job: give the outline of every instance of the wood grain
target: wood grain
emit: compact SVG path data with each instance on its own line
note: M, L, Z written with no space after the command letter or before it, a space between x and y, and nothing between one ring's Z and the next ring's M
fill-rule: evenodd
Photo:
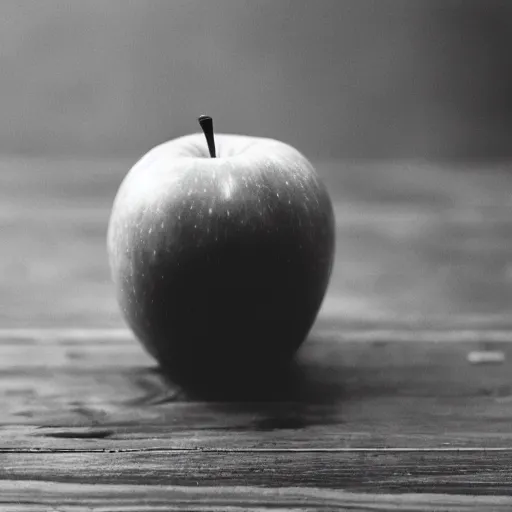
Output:
M43 483L36 481L0 481L0 509L16 512L39 512L44 505L45 510L73 511L94 510L156 512L180 510L209 511L235 511L290 510L297 511L338 510L342 512L369 511L463 512L489 510L498 512L509 511L512 503L512 497L484 495L478 496L414 493L392 494L351 492L310 487L274 488L239 486L197 486L102 484ZM3 508L2 503L7 504L9 508Z
M0 510L131 510L423 510L428 511L511 510L512 488L512 310L512 175L505 166L489 168L400 164L325 162L317 165L335 201L338 247L332 283L317 323L287 374L271 382L265 374L253 388L232 396L195 396L170 383L125 328L118 313L108 275L104 240L110 205L120 181L132 161L97 161L0 159L0 425Z
M206 402L187 394L166 380L131 336L108 339L98 337L86 343L73 337L3 341L0 345L0 448L75 449L99 449L294 448L376 448L511 447L512 393L511 373L512 343L481 341L458 342L439 332L440 342L413 343L422 333L409 332L409 340L361 341L364 331L353 332L357 340L351 341L349 332L334 336L331 330L322 330L319 325L301 351L291 372L270 387L261 381L249 401L215 396ZM476 350L500 350L506 359L501 363L477 365L468 362L468 354Z
M440 454L435 452L389 452L303 453L228 452L220 453L195 451L175 452L98 453L3 454L0 480L36 480L44 474L46 480L79 484L92 484L96 483L136 485L142 482L149 485L208 486L241 486L274 488L285 487L308 487L345 490L353 492L394 493L401 492L470 494L479 495L512 494L512 452L489 452Z
M478 340L459 340L455 331L439 331L437 341L413 342L426 333L401 330L398 342L389 331L379 337L375 331L334 331L320 323L301 352L291 381L249 402L200 401L172 385L158 372L127 332L103 339L97 331L86 345L81 334L48 332L41 339L5 338L1 346L0 461L0 489L10 502L27 500L27 488L33 502L75 506L77 491L95 507L103 504L123 510L144 505L143 510L159 510L158 506L194 507L212 500L219 510L228 506L255 508L268 504L271 489L292 490L292 496L270 495L281 509L358 508L365 510L470 510L511 505L505 497L512 494L511 375L512 343L492 336ZM476 350L503 352L505 360L496 364L471 364L466 356ZM57 486L52 498L37 499L37 487L31 487L40 477ZM148 501L142 490L131 499L120 489L142 485L151 496ZM461 495L489 496L488 501L466 502ZM308 499L293 495L297 488L312 488ZM194 486L217 489L194 493ZM339 495L322 492L332 489L344 490ZM153 485L159 490L155 496L147 490ZM18 481L27 483L18 488L11 485ZM425 495L439 496L426 502ZM92 485L101 481L101 489Z

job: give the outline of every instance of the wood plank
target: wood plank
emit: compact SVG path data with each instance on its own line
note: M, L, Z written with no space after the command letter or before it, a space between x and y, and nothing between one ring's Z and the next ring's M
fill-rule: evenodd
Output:
M174 510L255 510L272 506L285 510L507 510L511 509L512 336L512 244L512 176L506 169L405 164L326 162L317 165L333 196L337 220L338 251L331 286L317 324L291 371L277 382L260 381L247 397L194 397L167 381L123 325L113 297L105 255L106 224L113 196L131 161L48 161L36 159L0 159L0 228L3 239L0 266L0 510Z
M158 512L178 510L191 510L205 512L281 510L297 511L338 510L342 512L364 511L443 512L477 512L488 510L508 512L512 505L512 496L482 495L478 496L447 494L410 493L396 494L352 492L311 487L271 488L242 486L224 487L195 486L106 484L102 483L76 485L69 482L12 481L0 481L0 510L11 512L40 512L41 507L52 507L61 512L75 512L89 510L128 512Z
M2 454L2 464L0 468L0 480L36 480L43 477L45 481L81 484L120 484L129 485L218 486L226 487L241 486L274 488L285 487L308 487L359 492L386 493L427 493L489 495L512 495L512 451L462 452L439 453L434 451L396 453L387 451L334 453L330 452L278 452L203 452L199 450L183 451L115 453L44 453Z
M455 332L396 331L397 342L389 330L375 338L376 331L334 331L319 324L301 351L293 370L279 382L259 382L249 397L195 397L176 387L161 374L136 341L129 336L98 337L85 344L80 337L44 337L40 340L17 338L0 342L0 448L4 450L43 449L87 450L232 448L240 449L269 448L288 449L403 448L512 447L510 424L512 420L512 346L503 330L498 338L486 333L459 342ZM475 365L468 360L469 354L482 350L502 353L503 361ZM423 343L408 342L428 334L431 340Z

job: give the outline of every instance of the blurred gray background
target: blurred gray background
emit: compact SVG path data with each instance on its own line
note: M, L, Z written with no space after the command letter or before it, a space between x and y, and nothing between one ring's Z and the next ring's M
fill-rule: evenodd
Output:
M158 143L198 130L196 118L201 112L213 115L217 131L272 137L293 144L310 158L326 183L335 206L338 242L334 272L322 315L338 322L415 322L419 319L438 325L512 325L512 171L512 69L509 56L512 45L512 1L396 0L5 0L0 7L0 327L43 326L123 326L110 278L105 243L108 219L118 186L136 159Z
M313 158L361 158L493 159L512 155L512 74L509 55L512 44L512 1L358 0L117 0L59 1L9 0L0 5L0 153L37 155L138 156L159 142L197 130L195 117L202 112L213 115L217 130L273 137L289 142Z

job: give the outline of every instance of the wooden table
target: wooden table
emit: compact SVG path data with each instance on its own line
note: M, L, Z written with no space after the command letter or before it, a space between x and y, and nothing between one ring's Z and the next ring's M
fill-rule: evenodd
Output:
M111 200L131 160L89 161L3 158L0 163L0 510L13 511L67 511L262 510L395 510L420 511L512 510L512 175L504 166L326 162L317 164L335 200L337 223L337 259L331 286L319 318L291 373L269 387L262 376L261 389L245 401L200 401L167 382L121 321L109 282L104 241Z

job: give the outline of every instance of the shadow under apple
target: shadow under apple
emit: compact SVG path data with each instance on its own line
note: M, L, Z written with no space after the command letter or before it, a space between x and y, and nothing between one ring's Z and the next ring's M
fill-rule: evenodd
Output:
M343 381L339 367L327 367L310 358L300 349L295 355L287 358L276 359L272 362L260 360L253 354L242 361L238 357L236 366L232 366L221 358L212 358L207 365L192 361L187 365L183 364L184 357L179 358L180 366L164 365L156 366L151 370L169 390L174 389L173 400L186 401L199 401L233 404L243 408L258 408L260 404L267 403L290 402L309 404L327 405L342 400L345 394Z
M175 413L172 404L188 402L196 412L194 404L204 405L210 414L219 414L221 418L232 418L225 424L226 420L220 420L224 429L259 431L294 430L319 425L343 423L341 415L343 402L351 400L346 387L347 382L339 362L339 352L332 365L322 354L332 349L312 333L292 358L279 364L258 366L253 359L244 366L237 365L235 370L227 371L224 365L219 366L187 368L182 366L178 369L161 366L148 367L130 372L130 381L141 393L136 400L129 403L130 407L143 408L163 407L158 423L170 422ZM194 412L189 428L213 428L210 419L206 420Z

